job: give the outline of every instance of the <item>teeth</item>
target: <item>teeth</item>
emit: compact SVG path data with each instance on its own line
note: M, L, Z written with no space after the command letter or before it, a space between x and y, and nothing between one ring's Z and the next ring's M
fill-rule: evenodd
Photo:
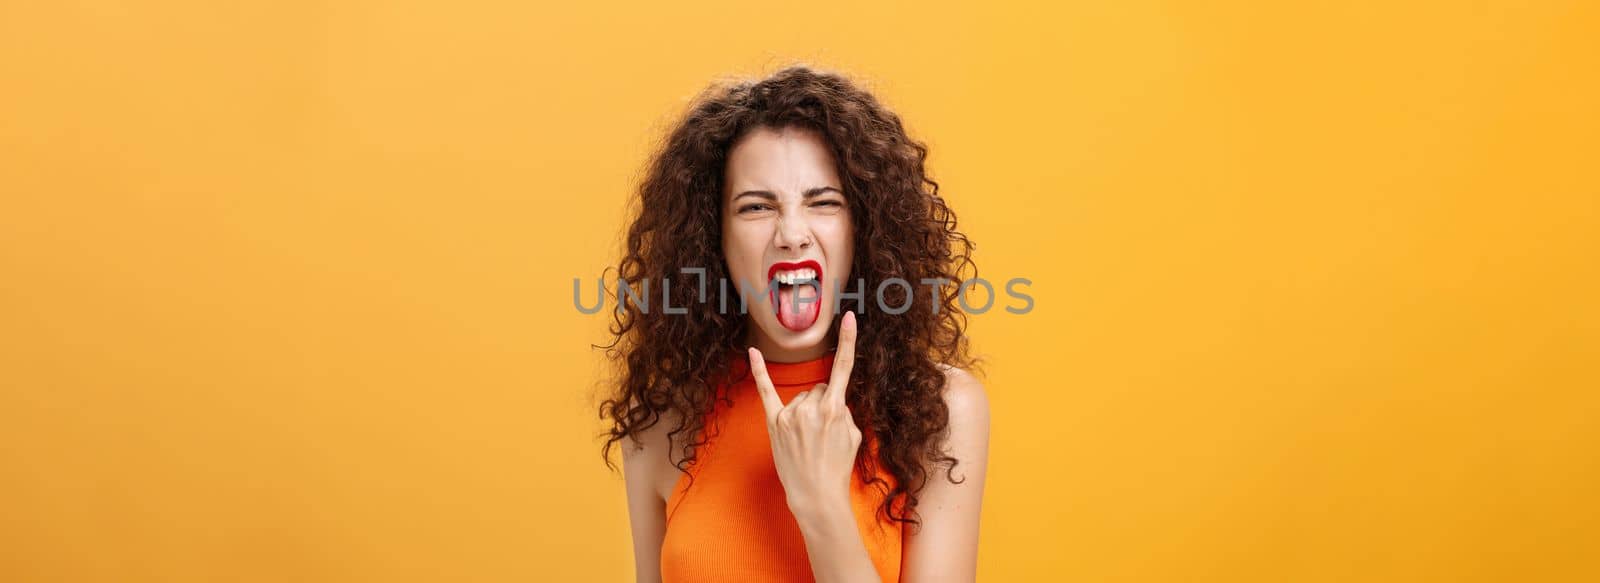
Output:
M787 285L792 285L804 281L817 279L815 270L808 268L795 269L795 270L782 271L775 273L775 278L780 284Z

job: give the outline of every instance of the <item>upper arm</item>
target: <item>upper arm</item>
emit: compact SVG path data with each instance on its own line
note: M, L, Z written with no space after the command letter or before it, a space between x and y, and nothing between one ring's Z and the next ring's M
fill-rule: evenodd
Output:
M947 476L944 465L935 465L931 471L927 483L919 494L917 510L922 524L915 532L909 525L905 530L901 580L916 583L941 580L972 581L976 578L979 525L987 464L990 419L988 399L982 383L969 372L949 367L944 398L949 410L949 430L943 446L946 453L959 460ZM952 477L961 483L951 483Z
M667 457L668 441L663 420L640 434L640 444L636 445L630 440L623 440L622 455L637 582L644 583L661 581L659 560L665 532L665 502L656 486L663 462Z

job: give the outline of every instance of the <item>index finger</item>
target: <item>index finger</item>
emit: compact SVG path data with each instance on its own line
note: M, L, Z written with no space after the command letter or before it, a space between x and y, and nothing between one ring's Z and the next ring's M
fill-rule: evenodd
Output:
M761 398L769 423L775 420L778 413L784 406L781 399L777 394L764 363L764 358L760 351L754 347L749 347L748 352L750 363L750 369L753 374L757 391Z
M846 388L853 368L855 343L857 334L856 320L853 311L846 311L840 325L839 339L833 364L827 391L829 398L841 403L843 402Z

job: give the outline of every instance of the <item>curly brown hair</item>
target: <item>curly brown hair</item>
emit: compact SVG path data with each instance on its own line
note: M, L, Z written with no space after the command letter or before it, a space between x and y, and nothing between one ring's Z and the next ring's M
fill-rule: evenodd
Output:
M699 297L700 275L682 273L679 268L704 267L706 283L724 281L728 275L721 245L723 176L728 153L738 139L754 128L802 127L820 132L831 149L855 226L855 276L866 281L862 296L841 302L861 319L848 403L863 434L876 442L876 457L861 447L856 458L856 475L885 493L879 516L916 525L917 494L927 482L931 464L945 464L949 480L958 461L940 448L950 415L943 398L947 378L943 367L975 367L965 335L966 316L957 306L957 285L964 274L976 277L972 242L956 228L955 216L924 169L929 148L909 137L898 116L845 76L794 65L762 79L716 84L704 91L662 142L641 179L618 278L637 291L645 281L670 282L671 305L692 307ZM670 409L677 421L668 438L683 449L673 465L686 474L702 444L706 416L717 400L730 401L715 382L731 372L730 355L743 355L747 337L744 314L692 308L686 315L643 311L612 292L619 302L610 331L615 340L603 347L620 373L613 392L600 404L600 416L611 424L601 454L612 471L611 447L657 424ZM884 306L911 306L900 315L864 309L882 282L895 277L915 285L925 279L948 280L936 287L939 301L915 302L905 287L891 284L882 290ZM875 475L880 463L896 481L891 485Z

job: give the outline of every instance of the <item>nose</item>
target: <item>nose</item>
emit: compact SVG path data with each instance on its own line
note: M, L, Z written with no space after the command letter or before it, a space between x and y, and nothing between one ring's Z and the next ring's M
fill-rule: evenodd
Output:
M779 218L774 238L775 245L780 249L786 251L803 250L809 248L813 243L809 226L803 217L788 212Z

